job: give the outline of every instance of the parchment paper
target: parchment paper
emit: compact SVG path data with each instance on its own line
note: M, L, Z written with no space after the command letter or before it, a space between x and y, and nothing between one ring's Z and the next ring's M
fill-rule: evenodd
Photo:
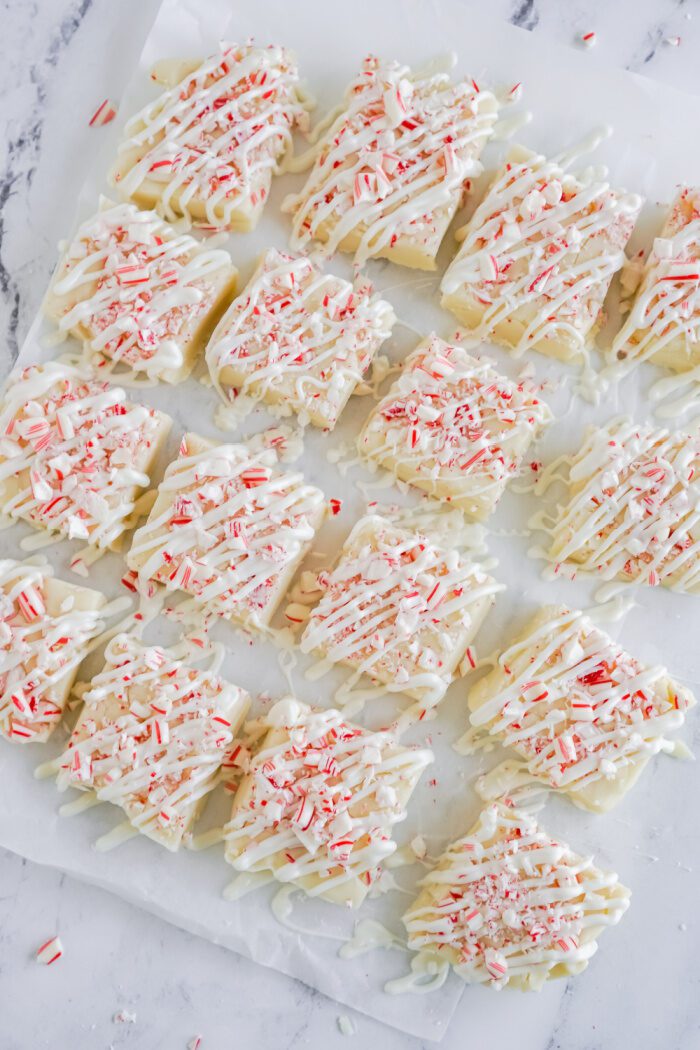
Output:
M95 209L99 192L111 193L105 179L124 120L154 95L148 67L166 56L208 55L220 39L283 43L297 52L303 77L320 102L314 120L335 104L367 51L418 65L452 48L460 55L457 70L497 89L524 83L523 108L533 110L533 122L516 139L543 151L557 152L602 123L613 123L616 134L598 149L594 161L609 163L612 180L647 195L649 202L632 245L647 244L678 181L700 179L700 141L677 129L695 127L697 100L643 78L601 66L590 53L576 53L462 7L458 0L356 0L348 5L268 0L263 4L164 0L113 126L84 132L89 175L79 195L79 220ZM60 797L51 781L33 780L33 767L58 753L61 739L40 747L15 747L0 741L0 844L24 856L103 887L177 925L299 979L342 1002L413 1035L439 1040L464 989L454 976L434 995L393 997L382 993L384 981L407 970L408 958L399 952L378 952L346 962L336 956L340 940L296 933L276 922L268 906L268 888L232 904L221 893L231 876L220 848L174 856L147 840L133 840L106 856L91 848L96 839L120 820L120 811L104 805L68 820L57 815ZM422 831L435 856L448 840L466 831L480 805L470 785L474 776L505 756L459 758L449 746L466 728L464 684L451 688L436 720L410 732L408 739L419 741L428 733L437 757L414 796L408 820L396 830L400 846ZM506 495L490 526L489 547L500 563L494 574L507 585L476 642L480 654L506 643L536 604L557 599L588 606L592 588L584 580L543 582L538 563L525 556L533 540L523 532L536 504L533 495ZM558 799L547 807L546 825L582 851L595 851L627 881L633 868L639 881L655 878L654 869L641 869L630 854L652 806L672 805L679 780L692 787L695 769L672 770L669 760L659 759L659 774L647 775L621 810L625 819L588 817ZM640 592L638 606L609 629L648 661L662 661L692 685L700 679L697 600L658 590ZM643 420L651 410L641 395L655 374L645 367L596 408L572 396L571 370L532 354L538 377L551 377L559 386L546 396L559 419L535 454L541 460L578 447L585 424L627 411ZM402 323L386 350L394 361L401 360L425 332L449 336L456 325L437 305L437 283L455 247L448 233L436 275L415 273L384 263L370 263L368 273L393 303ZM373 478L356 466L345 479L325 457L328 448L352 440L372 406L370 398L354 398L332 437L308 431L301 463L308 479L344 501L342 513L322 530L316 547L329 561L365 505L354 481ZM222 624L214 632L229 647L222 673L252 691L281 696L288 688L273 643L244 637ZM212 421L217 398L212 390L191 379L181 386L149 389L136 396L173 414L176 422L168 451L173 456L185 428L224 440ZM289 225L278 209L282 197L302 184L303 176L278 178L257 232L228 238L227 246L246 281L262 248L286 245ZM490 1009L518 1017L522 997L471 989L472 1046L485 1045ZM400 888L368 903L363 911L400 932L399 919L421 870L415 866L394 873ZM295 921L339 937L350 933L355 916L323 903L303 903L295 912ZM292 674L296 692L305 701L327 705L342 673L311 683L302 674L309 661L300 656ZM604 937L604 950L593 965L622 970L633 947L623 925ZM122 559L111 554L93 568L90 582L113 596L121 593ZM46 346L47 323L37 316L21 352L22 363L48 358L65 349ZM397 697L369 705L361 719L376 725L403 703ZM32 531L20 524L0 537L2 554L18 557L18 541ZM220 789L207 810L205 825L226 819L230 799ZM76 545L64 541L46 555L63 575ZM524 365L496 348L491 353L505 373L516 376ZM259 410L243 424L242 433L254 433L275 422ZM487 169L498 163L508 146L495 142L485 153ZM382 503L398 498L395 489L379 488L368 493ZM330 268L348 276L349 260L339 257ZM560 993L545 990L539 1002ZM476 198L486 182L478 180Z

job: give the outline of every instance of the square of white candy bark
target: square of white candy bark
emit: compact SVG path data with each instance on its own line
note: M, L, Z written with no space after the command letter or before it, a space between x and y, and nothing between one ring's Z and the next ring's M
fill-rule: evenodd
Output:
M430 707L440 701L458 671L461 661L501 587L467 556L434 544L426 534L396 526L380 516L366 516L356 524L345 543L336 566L329 575L323 596L313 609L300 643L302 651L350 667L354 672L353 681L364 674L390 691L403 692Z
M420 953L413 965L414 972L449 966L468 983L485 983L497 988L507 985L524 990L537 990L549 979L574 975L586 968L604 928L617 923L629 905L630 892L619 883L617 875L598 869L590 857L582 857L546 833L531 814L494 804L484 810L469 834L451 844L433 869L422 880L423 890L402 918L408 934L408 947Z
M647 360L676 371L690 370L700 364L700 189L684 186L677 194L659 236L655 240L646 262L636 296L624 325L613 342L612 357L614 361L630 363L640 360Z
M518 471L531 441L552 418L548 407L540 400L535 385L526 380L515 382L498 373L489 359L472 357L465 349L432 335L406 360L401 375L370 416L358 440L358 449L362 455L392 471L398 479L412 484L434 498L455 505L477 520L484 520L494 509L508 482Z
M191 433L184 435L178 458L168 466L147 522L136 532L127 561L140 577L189 594L202 609L252 627L267 625L328 511L323 492L305 483L301 473L275 469L273 452L253 453L243 444L216 444Z
M86 654L90 643L104 628L99 612L107 602L104 595L97 591L55 579L49 566L4 559L0 561L0 734L15 743L46 741L60 721L79 666Z
M64 250L44 304L45 312L66 332L83 341L87 356L98 366L126 366L130 371L168 382L179 382L191 372L222 310L235 291L237 272L226 251L207 248L188 234L179 232L152 212L146 212L129 203L115 204L103 199L99 212L81 225Z
M57 782L61 790L70 787L92 791L98 799L121 807L134 829L175 852L186 833L190 832L208 795L216 785L219 772L250 703L247 692L211 673L189 667L161 647L146 646L133 636L122 634L115 637L107 648L105 668L90 683L82 713L61 759Z
M393 825L405 819L407 803L424 769L434 759L431 750L400 746L389 731L374 732L345 721L341 712L334 709L314 709L290 697L278 702L266 715L267 734L249 764L234 799L231 819L226 829L226 859L240 872L270 872L277 880L303 888L307 894L358 907L381 872L381 862L397 848L391 837Z
M546 555L558 571L562 563L570 563L595 574L602 580L619 580L667 586L679 591L700 592L700 436L637 424L626 417L602 427L590 428L580 451L570 460L568 501L551 526L552 543Z
M417 73L396 62L383 62L370 55L346 91L343 110L319 141L312 170L301 193L286 199L282 207L293 214L292 248L303 248L313 241L323 242L329 255L338 250L353 252L359 265L371 257L383 257L405 266L433 270L441 241L459 205L467 181L481 171L479 156L494 127L498 106L494 96L467 79L452 83L447 72Z
M170 429L171 419L159 411L128 401L124 390L96 378L87 367L51 362L14 371L8 380L0 400L0 492L4 516L24 519L35 527L85 541L96 548L115 547L128 525L138 497L149 484L149 473Z
M625 249L643 202L639 196L614 189L592 169L579 178L564 170L558 163L516 146L460 236L464 242L441 282L442 305L456 315L469 329L521 353L530 348L566 361L585 353L602 322L602 304L613 276L625 263Z
M310 259L268 249L261 258L250 282L219 322L205 353L213 383L227 401L225 390L233 388L243 395L295 412L318 427L333 428L355 387L362 379L382 343L389 337L396 318L389 303L372 294L367 284L354 285L338 277L324 274Z
M666 735L682 727L686 710L696 702L691 692L670 678L664 667L646 665L620 647L585 615L562 606L548 606L539 611L512 646L501 654L494 669L477 683L468 696L473 732L494 737L521 756L528 774L556 790L566 793L576 805L598 813L614 806L634 784L651 757L671 745Z
M295 59L285 48L221 43L218 53L205 60L159 62L151 77L167 89L127 122L111 180L124 196L142 207L156 207L168 220L183 215L199 225L242 231L252 230L257 224L270 190L272 175L278 173L285 156L292 148L292 130L307 128L309 103L301 91Z

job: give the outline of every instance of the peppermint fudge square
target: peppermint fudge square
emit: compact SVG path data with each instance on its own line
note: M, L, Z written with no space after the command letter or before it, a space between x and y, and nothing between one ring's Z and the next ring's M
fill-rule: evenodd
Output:
M189 376L220 315L235 293L237 272L225 250L208 248L164 221L151 211L141 211L130 203L115 204L103 198L99 212L83 223L65 247L43 307L63 332L70 333L83 342L87 358L103 371L116 367L174 384Z
M130 635L120 633L108 645L104 670L91 681L81 715L59 764L57 783L61 790L70 787L93 792L98 800L120 806L134 829L174 852L179 848L185 835L190 834L208 795L216 785L221 767L249 707L249 696L242 689L209 672L191 668L160 646L146 646Z
M339 250L353 253L359 266L371 257L386 258L405 266L434 271L437 251L471 178L481 172L480 153L493 131L498 107L495 97L468 78L452 83L448 73L434 69L413 73L407 66L369 56L347 90L341 111L311 153L314 163L303 191L286 199L282 208L292 214L291 247L305 250L314 242L321 242L329 256Z
M524 990L539 990L546 980L580 974L597 950L597 940L606 927L617 924L629 905L630 893L613 874L597 868L592 858L578 855L570 847L549 835L531 814L497 804L485 809L468 835L453 842L422 881L422 891L402 918L408 934L408 947L419 954L413 962L413 974L451 969L468 984L485 984L497 989L508 986ZM399 988L407 982L401 978L395 983Z
M432 334L406 359L400 376L372 413L358 439L358 449L362 456L389 469L398 478L428 493L432 498L458 507L475 520L483 520L493 512L510 479L518 474L530 443L553 418L534 384L527 380L512 381L498 373L490 359L474 357L459 345L449 343Z
M90 644L105 629L101 614L106 604L106 597L97 590L69 583L55 577L50 565L2 559L0 563L0 734L13 743L42 742L47 740L61 720L79 665L87 654Z
M359 279L354 284L324 272L308 258L290 255L273 248L262 254L251 281L222 318L207 347L206 358L212 380L226 404L233 393L273 406L287 414L290 410L317 427L332 429L355 388L368 371L376 353L390 335L396 317L390 304L373 293L367 283Z
M637 424L628 418L620 418L603 427L590 427L579 452L570 460L568 501L560 510L549 528L551 543L547 556L558 571L563 563L596 574L600 579L661 585L689 593L700 593L700 436Z
M111 180L122 196L143 208L155 208L168 220L183 216L195 223L210 228L248 232L256 227L268 196L273 174L278 174L292 146L292 131L307 129L309 103L301 88L295 59L286 49L272 45L268 47L222 43L215 54L204 60L159 62L151 77L167 89L127 122Z
M534 616L514 643L500 655L494 669L472 688L468 697L474 739L491 737L517 753L523 761L523 770L531 777L566 795L578 806L598 813L613 807L631 789L653 755L674 749L670 735L683 727L686 711L696 703L691 691L672 679L664 667L647 665L610 638L583 613L560 606L546 606Z
M247 770L234 799L231 819L226 829L226 858L240 873L269 873L281 883L303 889L308 894L353 907L359 906L381 874L381 863L397 849L392 837L394 826L405 819L408 801L425 768L434 759L430 749L400 746L389 731L372 731L347 722L339 710L314 709L290 697L280 700L266 715L267 734L253 757L240 758Z
M439 702L456 676L469 645L502 587L465 554L442 548L423 533L397 526L378 515L370 515L357 522L343 547L336 567L330 572L322 598L312 611L300 643L302 651L353 669L352 685L363 675L390 691L400 691L422 702L428 709Z
M585 355L603 321L603 303L613 276L626 262L625 249L641 207L643 198L614 188L593 167L578 178L558 164L521 147L514 147L470 221L459 234L463 245L442 280L442 305L472 332L522 353L530 348L565 361Z
M271 452L253 453L243 444L216 444L191 433L184 435L178 458L168 466L148 521L136 532L127 561L142 580L153 580L171 591L184 591L205 612L223 616L239 624L255 627L267 626L329 509L322 491L306 483L300 472L277 470Z
M85 541L94 548L117 548L123 533L129 528L138 498L150 484L149 478L172 421L159 411L128 401L124 390L95 377L88 367L54 362L17 369L9 378L0 399L0 492L3 516L27 520L34 528Z
M647 361L678 372L688 371L700 364L700 188L684 186L677 193L660 234L653 242L630 313L614 340L611 353L612 361L629 366L640 361Z

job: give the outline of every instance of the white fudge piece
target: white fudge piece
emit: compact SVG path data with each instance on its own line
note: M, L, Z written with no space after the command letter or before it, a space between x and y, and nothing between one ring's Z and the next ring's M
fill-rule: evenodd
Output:
M636 424L627 418L611 422L607 427L591 427L581 448L570 463L568 500L551 527L552 542L547 555L557 568L563 563L572 563L604 580L619 580L665 586L682 591L700 594L700 436Z
M88 359L101 369L118 367L171 383L179 382L189 375L221 313L235 291L237 272L227 252L205 247L188 234L180 233L153 212L141 211L131 203L114 204L103 199L99 212L81 225L64 250L43 307L62 330L83 341Z
M447 72L412 72L408 67L369 56L346 92L341 113L319 140L312 169L301 193L286 200L282 207L293 214L292 248L305 248L311 241L322 241L329 255L338 250L353 252L359 265L371 257L383 257L405 266L434 270L437 250L459 205L468 180L480 172L479 155L492 132L498 107L494 96L467 79L452 83Z
M380 346L390 336L395 317L390 304L373 294L366 284L349 282L321 271L309 258L292 256L271 248L264 253L250 282L219 322L205 353L212 380L226 402L231 388L244 396L292 411L319 427L332 429L357 384L362 380Z
M583 614L560 605L541 608L513 645L503 652L493 670L478 682L468 696L473 731L493 737L522 756L527 773L553 789L567 794L577 806L596 812L605 811L619 802L637 779L652 756L671 745L668 736L683 725L686 711L696 702L690 691L672 679L662 666L648 666L624 650Z
M479 521L493 512L510 479L518 473L530 443L553 417L534 384L526 380L515 382L498 373L489 359L472 357L466 350L432 335L406 360L401 375L370 416L358 440L358 449L362 455L392 471L398 479L410 483L438 500L455 505Z
M24 519L37 528L82 540L97 548L116 547L128 524L138 496L149 486L149 475L171 425L169 417L159 411L128 401L124 390L94 377L88 368L53 362L21 368L10 376L0 399L0 493L4 516Z
M307 128L309 104L301 91L295 58L284 48L222 43L218 52L207 60L161 64L153 77L167 83L167 89L127 122L117 162L111 174L112 185L140 207L155 208L168 219L184 216L201 226L246 231L256 226L269 193L271 181L291 147L293 128Z
M127 564L144 580L153 580L172 591L185 591L205 610L255 628L268 624L329 508L321 491L305 482L300 472L282 471L271 465L275 453L253 453L243 444L217 444L192 434L185 434L178 458L168 466L148 521L135 533Z
M45 742L60 721L79 666L86 654L91 641L105 628L99 612L106 605L106 598L98 591L54 578L50 566L2 559L0 563L0 734L13 742Z
M313 709L291 697L278 702L266 715L268 731L235 795L231 819L226 829L226 859L240 872L270 872L278 881L302 888L310 895L357 907L381 873L381 862L397 849L392 837L393 825L405 819L407 803L424 769L434 759L431 750L400 746L389 731L374 732L345 721L340 711Z
M621 269L626 259L624 251L641 208L642 198L611 187L595 168L579 178L564 170L559 164L516 146L461 235L462 247L442 279L442 305L456 315L468 329L521 353L530 348L566 361L585 353L602 322L602 305L614 273Z
M386 686L387 691L401 691L430 707L440 701L458 671L460 663L501 587L468 557L456 551L441 548L422 533L397 526L378 516L367 516L355 525L325 586L324 595L312 611L300 643L303 652L312 652L323 658L352 668L357 679L363 674Z
M572 976L584 970L597 948L597 939L606 927L617 923L628 907L630 894L615 874L599 870L590 857L582 857L541 829L532 815L497 804L484 809L471 832L448 847L436 866L422 881L423 889L404 916L409 948L419 953L413 971L420 972L420 964L437 968L449 966L468 983L483 983L499 989L507 985L524 990L537 990L549 979Z
M659 236L655 240L646 262L639 287L630 312L612 347L612 360L630 365L643 359L681 373L700 365L700 188L683 186L677 194Z
M190 832L209 793L216 785L219 772L248 708L249 698L245 691L209 672L192 669L160 647L146 646L131 636L122 634L115 637L107 648L105 669L93 679L84 697L85 705L60 763L57 782L60 789L71 787L93 792L99 800L120 806L135 829L174 852L178 849L185 834Z

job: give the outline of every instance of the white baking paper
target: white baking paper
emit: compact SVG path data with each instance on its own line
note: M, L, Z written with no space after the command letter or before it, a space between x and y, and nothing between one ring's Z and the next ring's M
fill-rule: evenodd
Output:
M234 4L212 0L164 0L114 124L99 131L100 150L93 155L86 184L77 193L80 220L96 207L124 120L155 94L147 70L159 58L208 54L220 39L283 43L297 52L303 76L319 101L317 116L335 104L367 51L418 65L453 48L459 55L457 70L499 90L523 82L523 108L535 115L517 139L539 150L557 152L602 123L612 123L616 133L597 150L594 161L609 163L612 180L645 194L649 201L632 246L646 245L677 182L700 180L700 141L686 130L695 127L697 101L670 88L599 64L589 53L578 53L481 15L455 0L358 0L346 5L284 0ZM384 951L345 961L336 952L357 916L319 902L303 902L295 911L295 921L325 935L298 934L276 922L267 905L272 891L266 888L234 904L221 896L232 874L218 845L207 852L172 855L147 840L132 840L106 856L91 848L96 838L120 821L120 811L103 806L69 819L58 816L59 797L52 782L32 779L34 766L58 753L60 740L38 747L13 747L0 740L0 845L103 887L181 927L299 979L342 1002L413 1035L436 1040L442 1036L464 988L454 976L434 995L393 997L382 993L384 981L407 970L407 955ZM583 852L594 851L636 891L650 895L663 878L668 893L690 892L671 870L643 864L636 849L653 823L667 857L680 849L668 820L681 785L692 787L695 769L661 758L615 815L591 818L558 799L547 807L545 822ZM408 740L430 739L437 757L415 794L407 822L396 829L400 845L421 831L433 856L451 839L465 832L480 807L470 781L504 755L459 758L450 746L465 729L465 688L456 683L441 706L436 720L411 730ZM500 564L493 572L506 586L477 641L480 654L506 643L536 604L553 599L588 606L592 588L584 580L543 582L538 564L526 556L533 542L524 526L537 504L533 496L509 492L493 519L487 543ZM639 593L639 605L610 629L646 660L661 661L691 684L700 680L697 600L658 590ZM325 457L326 450L352 440L371 407L370 398L354 398L332 436L308 432L301 464L309 480L344 501L342 513L323 529L312 565L320 567L331 559L370 497L384 503L405 498L385 486L360 493L355 482L377 481L357 466L344 479ZM573 395L572 370L532 354L538 376L563 381L548 397L558 419L535 455L544 460L578 447L585 424L627 411L643 419L650 411L642 396L655 372L645 367L596 409ZM415 273L384 263L370 263L368 273L393 304L401 321L387 351L397 362L431 329L449 337L455 323L437 306L437 283L455 247L450 234L441 253L438 275ZM283 694L288 687L273 643L244 637L221 623L214 633L229 649L222 673L255 693ZM176 421L169 449L172 456L185 428L221 438L212 420L217 401L212 390L191 379L181 386L145 390L137 396L171 413ZM262 248L286 245L289 223L278 207L284 195L302 184L300 175L279 178L256 233L229 237L228 248L246 281ZM501 1024L514 1028L525 1010L552 1011L560 993L547 988L534 1005L519 996L470 988L470 1046L485 1046L495 1007ZM638 925L627 920L606 935L594 966L599 979L625 972L637 944L630 938ZM400 932L399 917L422 870L417 865L393 873L400 888L368 903L362 911ZM310 683L302 674L309 661L300 656L291 676L298 695L309 703L329 704L341 673ZM63 351L45 344L49 324L37 317L20 354L23 364ZM112 554L92 569L91 583L117 596L124 562ZM377 725L403 703L396 697L369 705L360 718ZM643 972L650 989L663 987L663 959L647 954ZM18 525L0 537L3 555L19 556L18 541L32 530ZM229 799L221 789L208 808L204 824L226 819ZM76 545L63 542L46 553L62 574ZM492 355L507 374L517 375L524 365L494 347ZM258 432L272 422L261 410L244 422L243 433ZM488 147L484 161L492 169L508 147L499 142ZM336 259L332 268L349 275L348 259ZM99 137L86 129L86 156Z

